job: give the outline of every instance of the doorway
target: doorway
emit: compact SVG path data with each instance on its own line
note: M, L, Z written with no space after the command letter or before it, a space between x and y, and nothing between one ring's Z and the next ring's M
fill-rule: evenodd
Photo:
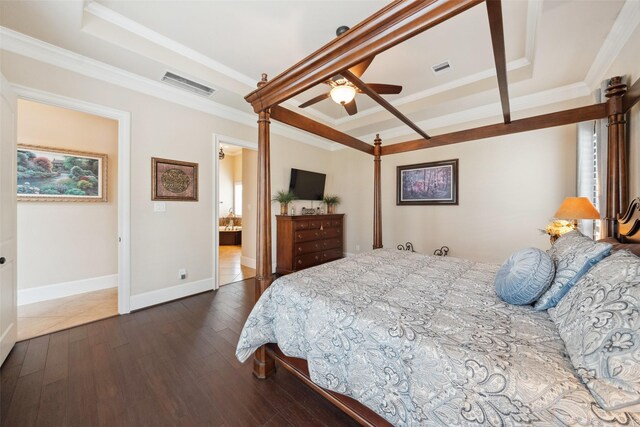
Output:
M214 263L216 282L216 287L250 278L255 277L255 203L257 179L257 155L256 148L253 144L226 137L214 136L216 173L215 179L214 240Z
M116 292L117 296L117 314L125 314L130 312L130 279L131 273L130 258L131 254L130 237L130 136L130 113L96 104L65 97L47 92L17 85L12 85L19 100L31 101L51 107L58 107L76 112L85 113L107 119L111 119L117 123L117 155L112 159L111 166L109 170L117 175L117 182L114 186L117 190L112 200L117 203L117 231L114 237L117 250ZM77 281L71 281L58 284L50 288L40 287L41 292L32 292L21 299L22 304L40 302L53 296L72 297L77 295ZM114 279L111 275L97 277L89 283L88 291L110 289L109 283ZM90 320L85 317L83 324Z
M19 98L17 114L17 187L18 201L17 214L18 272L18 340L28 339L118 314L118 205L117 200L118 122L113 119Z

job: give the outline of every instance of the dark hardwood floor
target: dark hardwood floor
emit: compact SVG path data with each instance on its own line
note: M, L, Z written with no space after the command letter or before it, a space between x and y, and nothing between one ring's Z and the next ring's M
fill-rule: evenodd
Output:
M17 343L0 370L0 417L2 426L259 426L286 426L357 425L351 419L313 392L283 368L267 380L257 380L252 376L250 361L242 364L234 357L235 349L242 326L253 304L253 279L224 286L220 289L122 316L107 319Z

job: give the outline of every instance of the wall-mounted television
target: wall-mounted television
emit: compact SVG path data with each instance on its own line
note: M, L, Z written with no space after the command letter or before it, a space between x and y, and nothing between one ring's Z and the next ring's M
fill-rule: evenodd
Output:
M292 168L289 189L299 200L322 200L324 195L324 191L326 176L325 174L302 170Z

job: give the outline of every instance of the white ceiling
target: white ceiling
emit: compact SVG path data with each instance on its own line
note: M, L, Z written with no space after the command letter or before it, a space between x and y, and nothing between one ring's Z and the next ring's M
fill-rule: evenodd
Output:
M383 1L142 1L99 0L94 2L79 0L57 1L4 1L0 2L0 25L67 50L157 82L167 70L215 87L217 91L210 101L243 114L254 114L242 97L253 89L262 72L275 76L335 37L335 29L341 25L352 26L385 5ZM536 100L540 106L582 97L587 104L590 87L583 83L625 4L625 0L504 0L503 10L511 102L525 110L528 100ZM498 96L485 4L480 5L378 56L362 78L367 82L401 84L402 94L385 96L413 120L436 126L436 118L474 109L482 109L499 116ZM321 85L296 97L286 106L355 136L368 135L373 131L396 127L400 123L361 93L357 98L359 113L349 118L340 105L326 100L304 110L297 109L297 104L325 91L328 87ZM433 75L430 66L449 59L454 69L441 75Z

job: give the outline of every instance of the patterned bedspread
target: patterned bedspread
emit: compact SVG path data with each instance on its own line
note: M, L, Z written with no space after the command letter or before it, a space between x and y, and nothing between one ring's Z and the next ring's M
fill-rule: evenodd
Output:
M493 289L493 280L498 267L450 257L446 258L383 249L347 258L279 278L261 297L246 322L237 349L237 357L244 362L262 343L277 343L285 355L307 359L311 378L318 385L354 398L374 410L396 426L441 425L478 425L507 426L524 424L545 425L640 425L640 413L608 413L598 407L585 387L576 377L555 327L546 312L535 312L530 306L513 306L500 301Z

